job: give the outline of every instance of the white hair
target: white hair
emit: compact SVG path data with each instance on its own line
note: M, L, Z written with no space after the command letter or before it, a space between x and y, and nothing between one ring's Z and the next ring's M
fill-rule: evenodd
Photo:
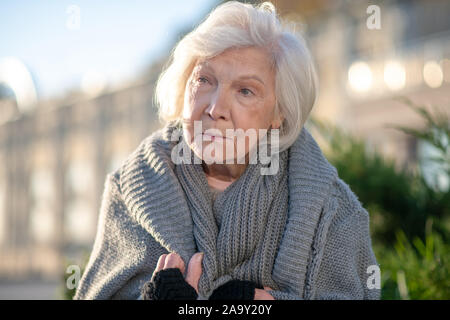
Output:
M255 6L234 1L230 1L220 5L212 11L199 26L179 41L172 53L168 66L161 74L156 86L155 96L159 111L160 120L166 122L175 120L180 122L184 104L184 92L187 81L198 59L207 59L215 56L230 48L248 47L252 46L266 48L272 57L276 72L275 79L276 100L275 113L280 112L283 118L280 129L279 152L289 148L296 140L315 102L318 83L313 61L310 53L302 36L296 32L292 26L282 24L272 3L268 2Z

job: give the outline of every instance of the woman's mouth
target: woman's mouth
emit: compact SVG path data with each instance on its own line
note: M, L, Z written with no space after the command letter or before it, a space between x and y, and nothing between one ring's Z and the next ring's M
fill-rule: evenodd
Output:
M203 140L205 140L204 137L208 137L207 141L211 140L212 141L223 141L229 139L228 137L219 135L212 134L204 132L205 133L202 133Z

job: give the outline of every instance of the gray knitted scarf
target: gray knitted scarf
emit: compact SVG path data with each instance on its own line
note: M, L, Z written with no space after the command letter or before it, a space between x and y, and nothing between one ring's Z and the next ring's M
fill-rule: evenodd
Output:
M279 153L279 168L275 175L261 175L261 166L267 166L258 161L256 164L249 164L242 175L214 200L201 164L195 164L194 160L196 156L192 151L190 164L183 163L175 167L175 172L186 196L193 223L193 232L197 246L197 251L204 252L203 271L199 283L199 292L205 295L212 289L217 287L231 279L248 279L259 284L263 283L273 288L277 288L277 284L272 280L271 273L275 258L276 252L280 243L286 222L288 207L288 181L287 176L288 150ZM181 143L186 143L183 138Z

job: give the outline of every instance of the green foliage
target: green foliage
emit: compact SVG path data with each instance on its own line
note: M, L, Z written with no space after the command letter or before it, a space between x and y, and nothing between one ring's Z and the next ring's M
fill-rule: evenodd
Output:
M442 240L442 237L437 233L431 231L431 219L427 221L426 235L424 241L417 237L410 242L403 231L399 230L396 233L396 241L393 248L388 248L375 244L374 249L381 271L382 299L450 299L450 263L449 259L450 255L450 245Z
M427 109L423 106L417 106L410 100L406 98L398 98L402 101L418 114L425 120L426 126L424 130L419 130L402 126L390 126L400 130L407 134L413 135L417 138L427 142L433 146L439 151L437 156L428 158L428 159L441 165L446 174L450 176L450 116L442 110L435 109L433 114L427 111Z

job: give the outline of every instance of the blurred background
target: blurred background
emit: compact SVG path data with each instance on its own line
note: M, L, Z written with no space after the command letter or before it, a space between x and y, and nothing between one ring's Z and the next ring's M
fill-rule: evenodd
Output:
M155 83L174 45L205 18L206 14L221 2L216 0L76 1L23 0L0 2L0 299L69 299L74 293L66 285L69 264L84 267L93 244L106 174L116 169L144 138L160 127L153 98ZM370 213L373 244L381 270L383 299L449 299L450 161L450 1L438 0L431 1L273 0L281 17L297 26L305 35L316 62L320 84L319 96L307 125L340 175L350 186Z

